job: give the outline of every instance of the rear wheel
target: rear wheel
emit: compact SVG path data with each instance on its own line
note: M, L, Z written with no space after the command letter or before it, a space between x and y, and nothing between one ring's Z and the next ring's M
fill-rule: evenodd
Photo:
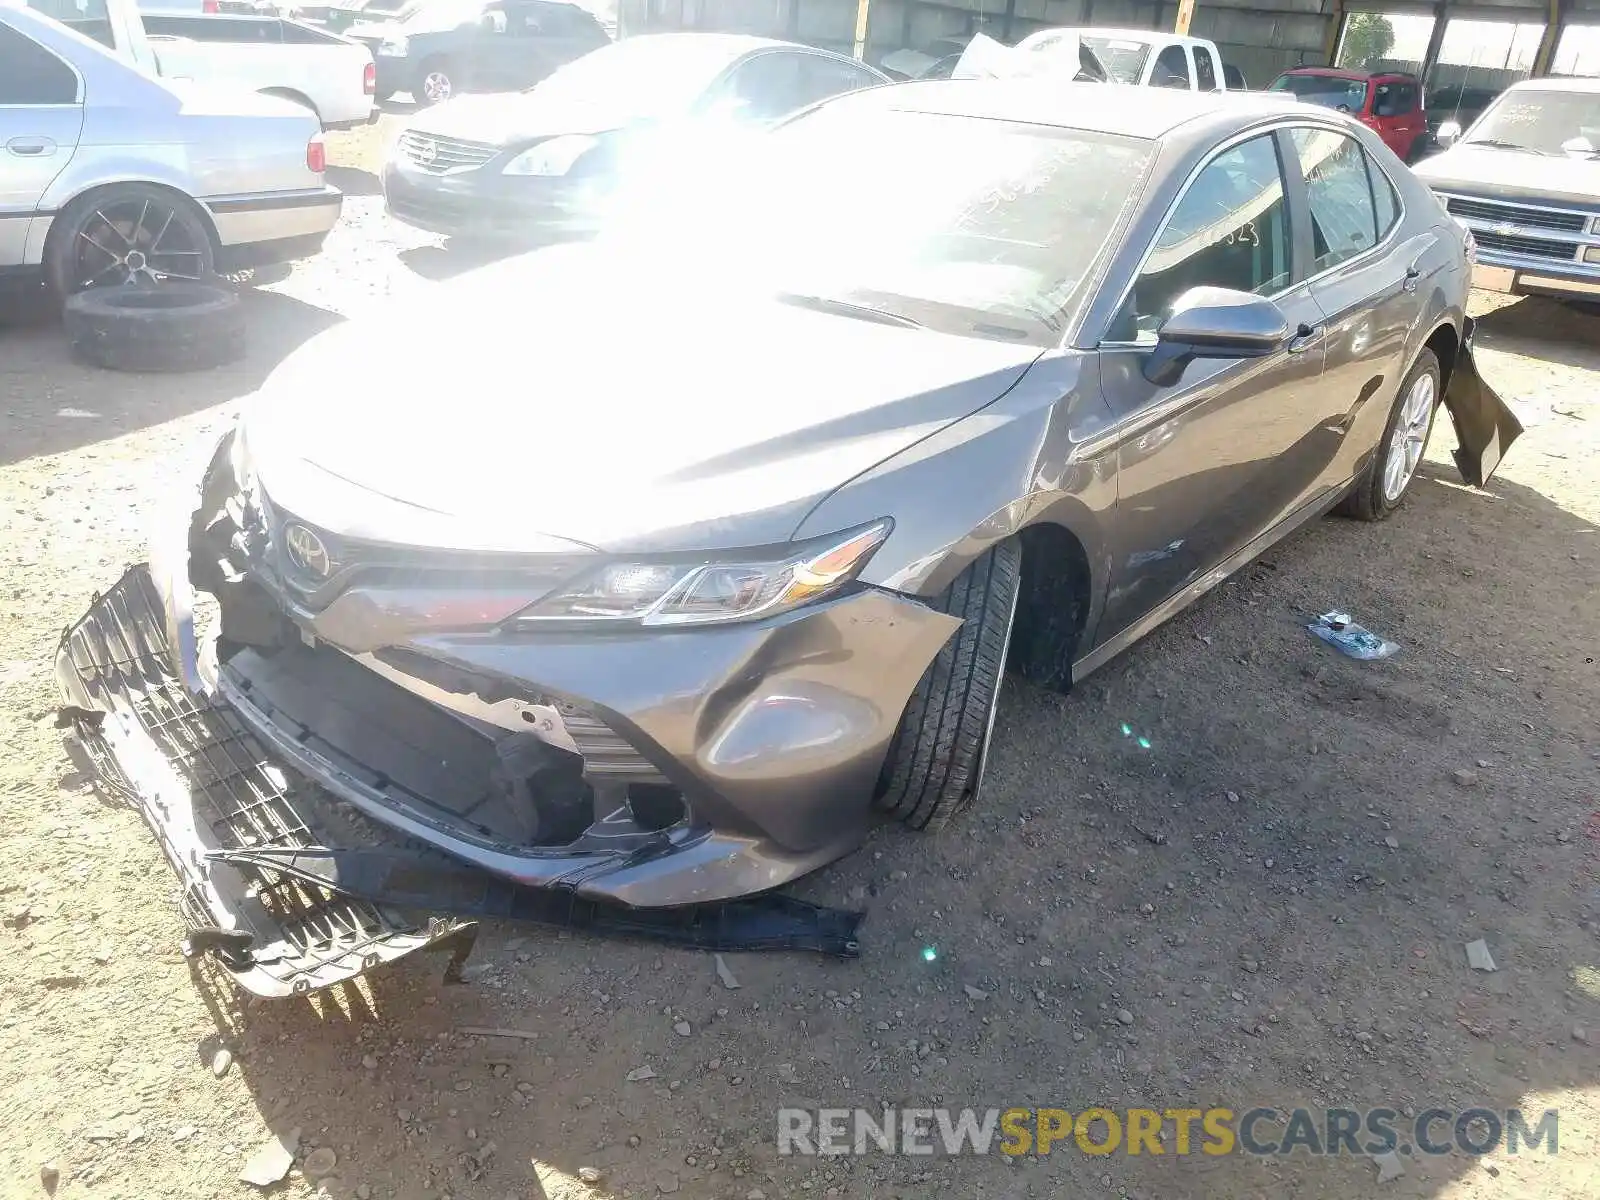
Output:
M879 783L878 806L915 829L938 830L975 801L982 782L1021 585L1021 545L1013 538L998 544L969 566L930 606L963 619L963 623L925 672L908 704L890 748Z
M209 230L195 203L178 194L150 185L132 183L112 186L79 198L67 207L52 228L45 256L45 272L49 287L58 300L84 289L118 284L155 284L171 280L199 283L212 277L214 267L213 248Z
M459 86L456 69L452 63L444 59L432 59L423 63L419 70L416 83L413 87L413 100L420 106L430 106L448 100L457 93Z
M1367 521L1383 520L1401 505L1413 481L1430 434L1441 391L1441 373L1438 359L1431 349L1423 349L1400 387L1376 453L1337 510L1344 515Z

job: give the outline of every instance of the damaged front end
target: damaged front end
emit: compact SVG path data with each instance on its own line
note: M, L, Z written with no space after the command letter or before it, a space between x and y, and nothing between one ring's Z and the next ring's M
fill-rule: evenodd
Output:
M558 554L498 560L344 539L277 509L240 468L232 433L215 452L180 550L129 571L64 638L57 663L65 721L90 770L140 809L181 878L192 949L209 950L252 991L271 996L316 989L428 945L472 937L468 917L531 920L725 950L795 948L853 956L858 916L782 898L772 891L855 848L868 826L868 801L906 695L958 622L907 598L865 587L775 620L686 635L647 630L529 636L505 630L506 617L586 564ZM195 604L217 604L210 637L196 637Z
M315 789L281 769L226 704L189 691L175 674L161 599L147 566L129 570L63 638L55 668L64 701L60 716L76 766L141 812L180 881L186 957L210 953L251 993L272 998L315 991L428 946L470 946L473 926L450 917L421 918L305 883L280 872L216 861L213 855L270 846L305 848L344 844L391 845L397 840L355 813L311 796Z

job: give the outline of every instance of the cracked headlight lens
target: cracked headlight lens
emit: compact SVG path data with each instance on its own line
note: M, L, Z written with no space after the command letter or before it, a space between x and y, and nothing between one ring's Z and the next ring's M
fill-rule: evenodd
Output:
M516 623L630 621L645 625L690 625L753 619L787 611L830 595L856 578L893 527L887 518L871 525L812 542L788 556L779 559L686 563L633 562L608 564L581 577L515 616Z

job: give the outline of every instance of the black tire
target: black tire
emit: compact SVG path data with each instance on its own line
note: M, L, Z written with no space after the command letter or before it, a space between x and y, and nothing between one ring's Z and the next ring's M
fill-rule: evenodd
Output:
M82 361L101 368L138 372L183 372L218 366L241 358L245 347L245 325L239 296L228 288L211 284L168 282L154 286L128 286L99 288L71 295L64 305L63 322L73 354Z
M164 268L182 274L189 282L205 282L213 277L215 266L212 233L206 217L193 201L179 193L149 184L127 183L91 191L70 203L53 223L44 253L44 271L47 287L58 304L87 287L126 282L130 273L111 265L95 279L89 275L95 263L86 262L84 245L107 247L108 262L112 251L126 251L128 239L118 228L123 226L133 239ZM132 214L143 214L140 224L134 224Z
M1380 440L1371 460L1335 510L1341 515L1364 521L1377 521L1385 519L1400 507L1415 480L1415 471L1406 479L1397 496L1390 497L1385 494L1384 474L1396 428L1408 400L1420 376L1431 376L1433 397L1432 406L1427 416L1428 424L1424 439L1431 434L1433 421L1442 393L1440 364L1432 350L1424 347L1403 380L1394 401Z
M1020 591L1022 552L1015 538L998 543L973 563L930 606L963 619L963 623L928 668L911 697L892 742L879 780L877 806L917 830L939 830L977 799Z
M428 107L445 99L454 97L460 94L462 81L454 64L449 59L436 57L423 62L419 68L412 89L412 99L419 108ZM429 98L427 81L434 73L442 76L446 81L449 89L448 95L433 99Z

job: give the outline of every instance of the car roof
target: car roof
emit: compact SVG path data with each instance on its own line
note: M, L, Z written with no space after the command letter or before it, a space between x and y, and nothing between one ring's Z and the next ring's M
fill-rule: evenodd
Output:
M1285 70L1280 75L1333 78L1355 81L1396 80L1413 81L1418 77L1411 73L1394 71L1364 72L1332 67L1302 67Z
M1286 94L1230 91L1198 93L1185 90L1098 83L1070 83L1046 77L913 81L871 91L877 102L904 109L1075 129L1155 140L1186 124L1210 120L1222 125L1243 125L1274 116L1306 116L1307 105ZM1114 103L1107 103L1106 88L1118 88Z
M644 38L660 43L694 44L708 52L719 50L731 60L747 53L763 49L797 49L836 58L845 57L835 52L799 43L751 35L717 32L675 31L639 34L629 40Z
M1600 78L1556 76L1525 80L1513 84L1505 90L1537 90L1566 91L1582 93L1600 93Z

